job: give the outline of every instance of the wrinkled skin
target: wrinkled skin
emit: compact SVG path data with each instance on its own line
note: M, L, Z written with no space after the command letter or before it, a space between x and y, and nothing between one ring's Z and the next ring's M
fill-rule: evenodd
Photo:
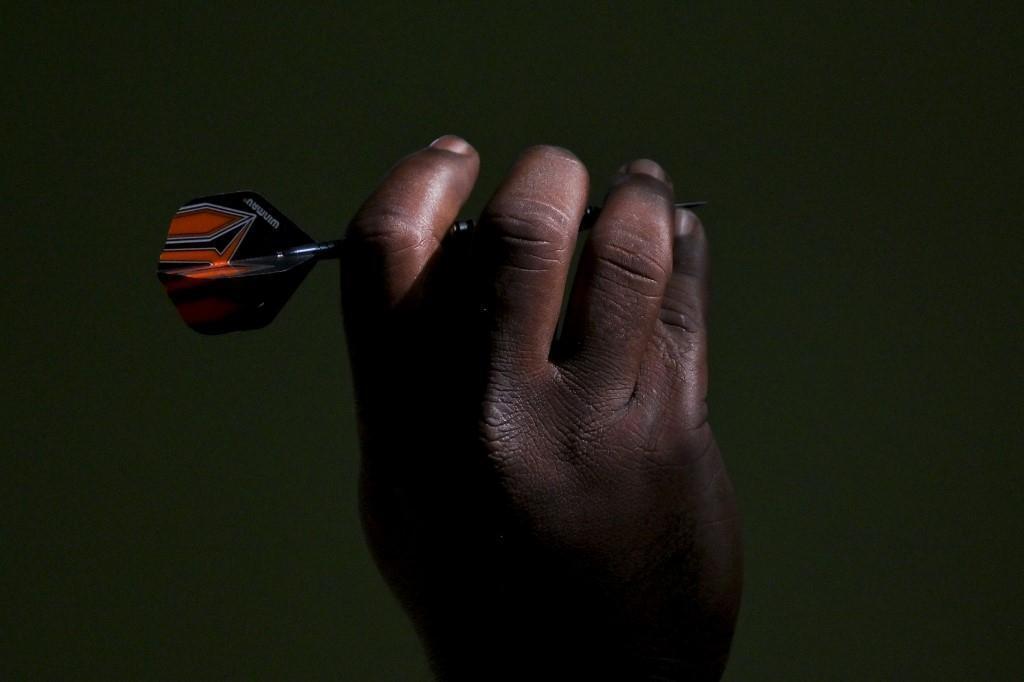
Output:
M557 333L560 308L588 192L588 171L572 153L558 147L531 147L520 156L488 203L473 236L442 240L477 180L479 157L461 138L445 136L396 164L350 223L342 265L343 310L355 385L362 451L361 510L366 537L378 566L415 624L437 675L443 679L718 679L724 669L740 601L741 561L738 515L729 478L708 422L706 405L708 261L704 229L693 213L674 210L672 182L654 161L637 160L620 169L581 256L563 327Z

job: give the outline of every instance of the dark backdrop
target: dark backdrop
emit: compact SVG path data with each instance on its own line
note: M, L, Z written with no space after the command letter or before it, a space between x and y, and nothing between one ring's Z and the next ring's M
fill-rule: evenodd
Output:
M76 3L2 10L3 104L3 470L0 479L0 678L426 680L425 663L414 634L370 563L355 514L356 439L334 264L319 266L273 326L259 332L207 339L182 326L153 274L169 218L187 197L239 188L256 188L318 238L338 237L356 206L395 159L447 132L462 134L482 152L483 174L466 214L475 215L521 147L540 142L566 145L590 166L597 199L617 165L640 154L663 161L686 198L704 198L715 262L712 416L742 501L748 563L745 599L727 680L1020 680L1022 542L1020 380L1021 282L1021 12L988 5L938 11L939 3L884 3L854 7L653 3L531 5L374 3L374 10L344 6L146 3L131 7Z

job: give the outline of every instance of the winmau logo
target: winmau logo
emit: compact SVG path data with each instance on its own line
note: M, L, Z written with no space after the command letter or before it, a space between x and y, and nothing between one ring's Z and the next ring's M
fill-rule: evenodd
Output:
M251 198L246 198L242 202L251 208L275 229L279 228L280 224L278 220L271 215Z

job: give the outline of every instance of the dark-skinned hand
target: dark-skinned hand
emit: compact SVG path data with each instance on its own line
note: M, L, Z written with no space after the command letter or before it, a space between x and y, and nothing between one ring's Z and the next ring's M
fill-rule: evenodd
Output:
M656 162L641 159L628 163L615 178L582 254L560 334L559 313L588 195L588 170L571 152L543 145L523 151L487 204L472 235L445 236L477 181L480 157L468 143L450 135L398 161L349 224L341 268L343 310L355 388L362 453L360 491L362 523L375 561L418 629L436 675L443 679L705 680L722 676L742 593L739 524L733 491L707 417L708 250L703 226L692 212L673 208L673 185Z

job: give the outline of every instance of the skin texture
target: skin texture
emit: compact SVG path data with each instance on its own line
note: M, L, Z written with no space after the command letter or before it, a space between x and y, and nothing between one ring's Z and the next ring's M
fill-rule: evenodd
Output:
M724 668L739 607L742 574L739 520L731 484L707 419L708 250L703 226L692 212L673 209L673 186L654 161L639 159L620 168L582 255L561 334L556 334L566 281L588 195L588 170L570 151L541 145L523 151L489 201L471 238L443 239L477 180L480 156L461 138L445 136L396 163L349 225L341 269L343 310L356 393L362 454L360 490L362 522L374 559L416 626L439 679L719 679Z

